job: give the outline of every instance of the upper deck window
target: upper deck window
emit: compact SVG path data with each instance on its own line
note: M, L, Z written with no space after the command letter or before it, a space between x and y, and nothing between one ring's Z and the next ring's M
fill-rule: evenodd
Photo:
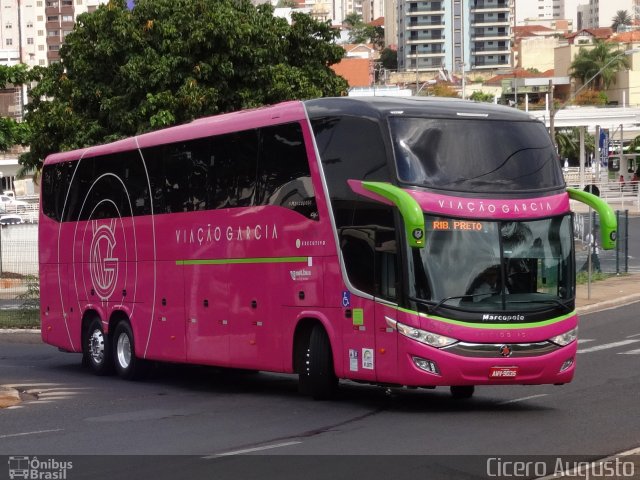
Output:
M565 187L562 172L547 131L541 123L530 121L519 122L478 119L441 119L394 117L389 120L399 181L419 186L452 191L482 193L509 191L542 191Z

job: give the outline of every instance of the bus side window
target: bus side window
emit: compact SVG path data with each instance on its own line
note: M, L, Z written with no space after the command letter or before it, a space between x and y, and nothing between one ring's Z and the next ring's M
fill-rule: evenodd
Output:
M167 213L174 213L187 211L188 179L188 171L191 170L191 152L183 150L182 145L178 144L176 145L170 145L165 148L163 161L165 174L164 181L164 189L165 205Z
M256 204L261 205L277 205L293 210L309 218L317 220L318 216L315 198L302 130L299 123L289 123L260 129L261 143L258 179L258 192Z
M256 130L248 130L226 135L222 135L211 138L210 168L215 172L215 190L210 208L248 207L254 204L255 197L258 150L258 135Z
M398 262L396 232L393 209L385 205L370 203L369 207L355 211L353 220L359 226L345 227L339 230L340 243L348 277L353 286L369 294L390 300L397 299Z

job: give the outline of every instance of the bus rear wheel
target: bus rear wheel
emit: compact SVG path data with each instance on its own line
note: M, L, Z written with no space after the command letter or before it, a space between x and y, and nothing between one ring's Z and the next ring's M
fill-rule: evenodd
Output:
M116 326L113 337L113 360L117 374L122 378L128 380L136 380L145 376L148 371L148 362L136 356L133 332L130 325L127 321L120 321Z
M303 358L300 367L299 375L300 389L303 393L311 395L315 400L323 400L332 398L337 390L338 380L335 374L331 347L329 338L324 328L320 325L315 325L311 332L307 348L303 353Z
M90 321L84 336L83 347L83 362L86 362L94 374L101 376L108 375L113 372L113 366L110 341L107 335L105 335L100 319L96 317Z

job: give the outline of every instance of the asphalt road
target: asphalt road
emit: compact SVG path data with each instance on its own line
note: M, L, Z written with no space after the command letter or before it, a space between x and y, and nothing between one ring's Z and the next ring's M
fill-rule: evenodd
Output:
M386 392L380 387L343 383L338 400L318 403L297 393L297 378L290 376L164 365L143 382L127 382L114 377L95 377L80 365L79 355L58 352L55 348L41 344L35 335L0 334L0 385L14 385L23 392L24 402L17 407L0 411L0 454L60 459L74 454L75 469L66 478L119 478L123 472L137 471L139 478L184 478L186 472L209 475L215 470L215 478L272 478L264 472L277 472L277 478L302 478L318 478L331 467L335 478L348 478L368 472L370 479L391 472L396 479L399 472L431 472L423 478L486 478L489 466L497 470L509 457L553 464L560 458L594 459L640 447L640 328L635 305L582 317L577 377L572 384L560 386L479 387L471 400L454 401L445 389ZM142 457L80 457L76 455L146 455ZM0 462L0 479L5 474Z

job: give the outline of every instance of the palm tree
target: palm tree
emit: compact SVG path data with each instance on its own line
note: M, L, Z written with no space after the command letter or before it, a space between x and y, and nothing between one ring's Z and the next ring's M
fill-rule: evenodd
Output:
M606 43L598 39L592 48L581 47L578 53L571 64L569 72L571 77L580 80L584 85L591 80L594 83L589 88L596 90L608 89L611 84L615 84L616 74L621 70L629 67L629 61L622 51L618 49L619 44Z
M579 128L573 127L574 128L557 129L555 136L556 143L558 146L558 151L560 159L567 158L573 161L578 159L580 147L580 135ZM585 152L587 155L595 151L595 137L585 132Z
M616 14L612 19L612 23L611 27L614 32L618 31L621 26L627 26L633 24L633 19L631 15L625 10L618 10Z

